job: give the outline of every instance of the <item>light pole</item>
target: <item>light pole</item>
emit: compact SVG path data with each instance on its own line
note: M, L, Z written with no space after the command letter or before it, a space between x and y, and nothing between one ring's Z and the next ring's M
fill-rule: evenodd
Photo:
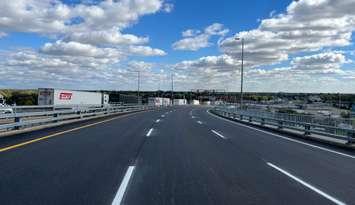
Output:
M242 110L243 106L243 82L244 72L243 74L244 70L244 38L241 38L237 37L234 39L238 41L241 40L241 80L240 97L240 107Z
M174 77L173 79L174 76L172 72L171 77L171 89L172 89L171 93L172 103L170 104L174 105Z
M140 104L140 102L141 102L139 98L140 98L140 71L138 71L138 104Z
M139 102L140 92L140 71L130 71L133 72L137 72L137 104L139 104L140 100Z

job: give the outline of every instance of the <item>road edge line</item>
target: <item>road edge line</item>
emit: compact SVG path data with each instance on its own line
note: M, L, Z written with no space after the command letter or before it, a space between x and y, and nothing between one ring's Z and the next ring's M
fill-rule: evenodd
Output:
M279 138L297 143L315 148L325 151L335 154L342 155L340 156L348 157L352 159L355 159L355 156L348 154L347 154L333 150L323 147L300 141L295 139L290 138L277 134L267 131L263 130L247 125L234 121L224 118L223 118L212 113L207 110L206 112L210 115L212 116L228 122L251 129L257 131L271 135Z
M268 166L269 166L275 169L285 175L297 182L317 193L325 198L326 198L334 203L338 205L345 205L347 204L334 197L328 194L312 185L304 181L298 177L297 177L277 166L269 162L266 162Z

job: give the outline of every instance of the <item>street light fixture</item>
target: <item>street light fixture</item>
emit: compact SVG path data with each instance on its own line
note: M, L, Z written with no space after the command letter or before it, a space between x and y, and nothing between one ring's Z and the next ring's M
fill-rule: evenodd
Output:
M137 104L140 104L140 99L139 101L140 95L140 71L138 71L140 70L136 71L132 70L134 71L128 71L134 73L136 72L137 74Z
M243 106L243 85L244 69L244 38L242 38L236 37L235 40L237 41L241 40L241 81L240 98L240 107L242 110Z

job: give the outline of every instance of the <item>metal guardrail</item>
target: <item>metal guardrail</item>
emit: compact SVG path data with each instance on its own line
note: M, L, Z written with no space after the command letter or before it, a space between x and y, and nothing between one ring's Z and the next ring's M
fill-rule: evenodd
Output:
M68 121L68 120L83 119L90 117L99 116L105 116L113 114L140 111L156 108L155 107L146 105L108 105L104 106L100 105L70 105L66 106L22 106L10 107L15 111L10 114L0 114L0 119L2 122L0 125L0 133L12 130L17 130L25 128L56 123ZM16 108L17 110L21 109L21 112L16 112Z
M294 116L295 115L286 117L287 114L283 113L280 115L269 114L265 112L261 112L259 113L255 110L251 111L247 110L235 109L230 109L223 107L215 107L211 110L216 114L228 118L234 119L251 123L257 123L262 126L270 125L276 127L281 130L286 128L287 129L293 130L301 132L306 136L310 136L313 134L324 136L345 141L349 144L355 143L355 129L348 128L344 128L337 126L322 124L314 123L315 121L310 120L309 122L301 120Z

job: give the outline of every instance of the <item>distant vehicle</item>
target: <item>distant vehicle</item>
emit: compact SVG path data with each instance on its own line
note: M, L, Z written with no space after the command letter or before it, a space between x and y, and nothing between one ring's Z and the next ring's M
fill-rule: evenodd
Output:
M1 94L0 96L0 114L11 114L13 113L13 109L7 106L5 102L6 102L3 96Z
M153 97L149 97L148 100L148 105L159 106L169 106L171 104L171 100L169 98Z
M173 104L176 105L186 105L187 104L187 100L185 99L174 99Z
M327 116L331 115L331 112L329 111L321 110L316 113L321 114L323 114L321 115Z
M47 88L39 88L38 91L38 105L105 105L109 103L109 95L101 92L78 91L70 90L66 90Z
M194 105L199 105L200 104L199 100L193 100L192 103Z
M12 114L13 113L13 109L9 107L8 107L5 105L1 104L0 107L0 114Z

